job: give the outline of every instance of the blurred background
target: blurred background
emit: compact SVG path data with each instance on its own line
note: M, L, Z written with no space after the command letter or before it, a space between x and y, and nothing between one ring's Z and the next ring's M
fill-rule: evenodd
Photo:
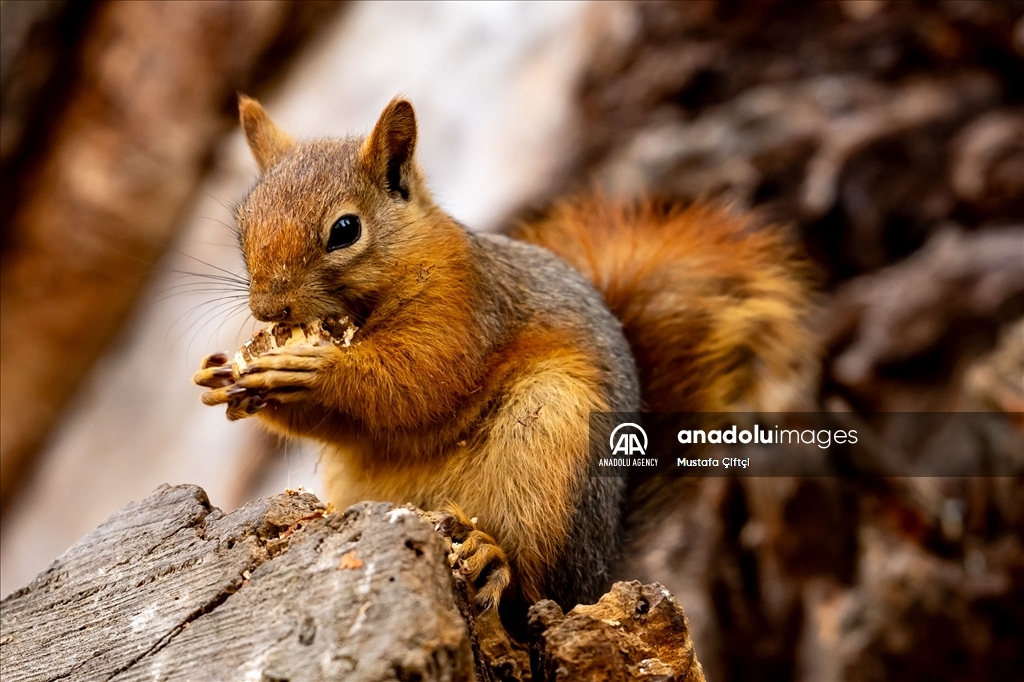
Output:
M725 197L791 229L820 268L823 306L817 325L826 347L817 402L822 408L864 416L903 411L996 410L1024 423L1024 1L908 0L460 3L1 0L0 5L0 236L2 268L0 323L0 593L7 596L114 511L165 483L197 483L225 511L288 486L318 490L316 447L280 442L201 404L190 377L207 352L238 347L256 328L241 298L230 298L206 276L243 272L232 232L233 208L254 181L256 169L236 128L236 92L259 96L279 125L299 137L365 134L391 96L403 93L418 109L420 162L442 207L475 230L497 230L566 192L595 183L616 196ZM629 577L662 581L686 608L709 680L995 680L1024 667L1024 479L894 480L861 490L839 480L713 479L686 482L659 527L630 549Z

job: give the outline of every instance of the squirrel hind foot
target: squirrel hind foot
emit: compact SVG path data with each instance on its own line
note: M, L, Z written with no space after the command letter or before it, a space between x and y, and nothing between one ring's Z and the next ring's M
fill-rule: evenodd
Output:
M511 582L511 567L506 554L492 536L477 530L472 530L464 541L455 545L449 559L453 567L457 567L459 571L476 589L475 601L481 612L497 607L503 594Z
M451 566L459 571L475 589L475 602L481 613L498 607L501 597L511 583L512 572L508 557L497 541L487 533L476 529L475 520L471 518L455 503L449 500L444 504L441 518L436 524L436 528L441 534L450 538L453 544L449 560Z
M464 542L471 532L476 531L475 520L468 517L458 504L451 500L447 500L442 507L440 520L436 525L436 529L444 536L451 538L453 542Z

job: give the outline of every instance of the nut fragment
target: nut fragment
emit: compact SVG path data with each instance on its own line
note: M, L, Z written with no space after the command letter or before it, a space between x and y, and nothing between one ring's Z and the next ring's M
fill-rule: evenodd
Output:
M351 324L347 317L337 321L326 321L322 320L296 325L273 323L258 332L235 353L232 364L233 373L236 378L248 367L252 360L274 349L304 343L316 345L333 343L347 347L358 328Z
M274 349L304 343L318 345L331 343L348 348L359 328L349 322L349 318L345 317L338 320L319 320L309 323L294 325L279 323L273 323L258 332L235 353L231 364L233 377L237 380L255 358L259 357ZM265 398L252 392L229 402L227 410L228 420L242 419L255 413L265 405Z

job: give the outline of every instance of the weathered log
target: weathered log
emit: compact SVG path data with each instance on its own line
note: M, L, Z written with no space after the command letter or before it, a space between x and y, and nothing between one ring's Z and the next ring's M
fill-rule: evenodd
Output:
M667 589L656 583L646 586L634 581L617 583L595 605L579 605L565 615L553 601L544 600L530 608L531 626L535 628L534 680L615 680L705 682L702 666L696 658L685 613Z
M211 506L204 491L194 486L163 486L147 499L131 504L76 544L31 583L0 603L0 678L6 681L99 680L366 680L525 681L533 679L673 680L703 682L684 612L664 587L620 582L597 605L576 607L565 617L553 602L542 602L532 618L534 669L526 646L510 639L493 609L480 615L473 606L473 588L449 562L450 544L430 521L433 515L384 503L363 502L338 514L309 494L292 492L252 502L227 515Z
M468 629L454 602L443 540L413 512L385 504L362 503L341 514L326 515L323 505L310 494L286 495L255 501L228 515L212 508L203 490L193 486L162 487L143 502L133 504L81 540L30 585L3 600L0 675L5 680L310 680L475 679Z

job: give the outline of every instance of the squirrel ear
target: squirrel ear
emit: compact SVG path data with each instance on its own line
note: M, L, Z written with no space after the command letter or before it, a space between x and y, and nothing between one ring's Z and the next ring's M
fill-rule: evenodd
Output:
M284 157L294 145L293 140L276 126L258 101L247 96L239 94L239 112L241 124L248 144L262 173L264 173Z
M395 192L405 200L409 199L410 179L417 132L416 120L412 105L404 99L395 98L386 107L379 118L372 132L363 144L361 156L378 183L388 192Z

